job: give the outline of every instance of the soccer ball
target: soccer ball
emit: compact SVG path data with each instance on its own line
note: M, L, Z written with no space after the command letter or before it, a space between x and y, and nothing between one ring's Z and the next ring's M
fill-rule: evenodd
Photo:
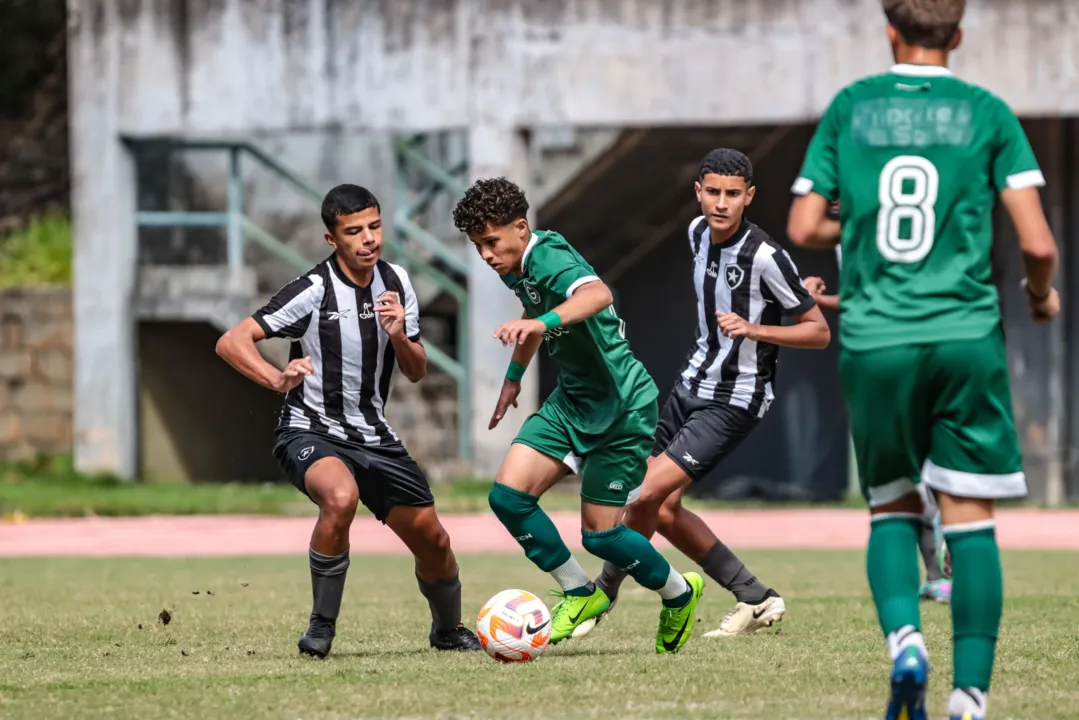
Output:
M482 606L477 619L477 635L484 649L491 657L504 662L520 662L533 660L541 655L547 647L551 632L551 614L544 602L533 594L523 590L511 589L497 593Z

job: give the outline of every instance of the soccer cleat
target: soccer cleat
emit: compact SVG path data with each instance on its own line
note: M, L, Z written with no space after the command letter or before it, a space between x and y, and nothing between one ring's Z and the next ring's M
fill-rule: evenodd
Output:
M725 615L718 629L705 633L704 637L708 638L721 637L729 637L752 634L761 629L782 621L786 612L785 601L773 590L769 589L761 603L751 604L739 602Z
M690 588L690 599L682 608L672 608L664 606L660 614L659 624L656 641L656 653L674 653L681 649L691 637L696 621L696 609L702 597L704 588L704 581L698 573L687 572L683 576Z
M886 711L885 720L928 720L925 705L926 690L929 668L928 659L918 647L907 647L901 651L894 662L891 677L891 695Z
M464 626L459 624L456 628L446 631L432 630L429 639L431 647L440 650L478 651L483 649L476 635Z
M923 599L932 600L946 604L950 602L952 587L951 581L946 579L940 579L927 582L920 589L919 596Z
M614 599L611 599L607 610L593 618L580 624L577 628L574 629L571 635L572 639L578 639L583 637L596 628L602 621L606 619L616 605L618 596L616 595Z
M335 634L335 620L331 620L312 614L310 620L309 627L299 641L298 646L300 653L320 658L324 658L329 654Z
M552 590L551 595L563 598L551 609L552 615L552 629L549 643L555 644L573 635L578 627L607 611L610 606L610 601L604 591L597 586L591 595L585 596L574 596Z

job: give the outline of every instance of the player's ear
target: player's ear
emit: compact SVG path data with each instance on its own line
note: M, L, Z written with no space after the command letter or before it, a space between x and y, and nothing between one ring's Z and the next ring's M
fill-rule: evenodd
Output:
M694 189L696 196L698 202L701 202L702 198L702 187L700 181L694 181Z
M334 236L329 231L324 234L325 241L335 250L337 249L337 245Z
M530 233L529 231L527 219L523 218L519 218L513 223L518 234L519 238L523 240L529 237Z
M751 204L755 196L756 190L756 186L754 185L748 187L746 193L746 198L745 205L747 206Z
M955 51L960 45L962 41L962 30L959 28L957 28L947 48L949 52Z
M892 47L895 49L900 42L901 38L896 28L892 24L888 23L886 26L886 33L889 41Z

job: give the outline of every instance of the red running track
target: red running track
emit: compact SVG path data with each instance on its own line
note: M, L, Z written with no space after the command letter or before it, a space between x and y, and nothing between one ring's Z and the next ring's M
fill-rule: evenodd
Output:
M240 516L56 519L31 520L20 523L0 523L0 557L59 556L103 557L108 556L139 556L168 557L274 555L306 553L314 519ZM705 520L730 545L739 549L754 548L854 549L864 547L869 528L865 510L749 510L701 512ZM1079 550L1079 511L1005 510L998 512L998 537L1003 548ZM492 514L442 515L456 552L518 551L518 547ZM408 551L386 527L367 516L357 518L351 529L352 554L403 554ZM571 549L580 549L579 517L571 511L550 514ZM667 542L657 537L657 547L669 548Z

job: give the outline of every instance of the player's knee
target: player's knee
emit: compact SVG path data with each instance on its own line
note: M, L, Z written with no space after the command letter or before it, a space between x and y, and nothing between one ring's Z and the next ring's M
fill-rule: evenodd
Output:
M431 555L442 556L450 552L451 546L450 535L438 521L422 529L422 538L427 550Z
M489 505L496 516L504 523L509 519L522 517L534 511L538 504L538 498L513 489L497 481L492 487L488 496Z
M640 495L631 505L635 514L645 514L649 516L653 516L660 512L662 506L667 498L668 494L660 491L656 488L646 486L641 489Z
M358 503L358 494L355 489L344 484L340 486L328 489L322 492L320 498L320 511L328 519L336 525L346 526L350 524L355 515Z

